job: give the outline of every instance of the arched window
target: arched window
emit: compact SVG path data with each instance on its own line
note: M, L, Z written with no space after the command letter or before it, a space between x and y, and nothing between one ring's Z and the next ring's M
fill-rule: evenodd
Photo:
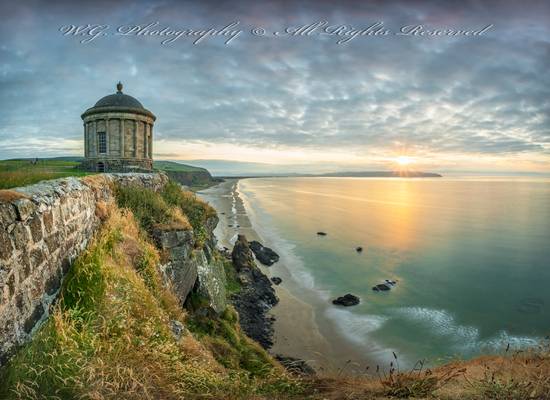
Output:
M105 164L102 162L98 162L97 165L97 172L105 172Z

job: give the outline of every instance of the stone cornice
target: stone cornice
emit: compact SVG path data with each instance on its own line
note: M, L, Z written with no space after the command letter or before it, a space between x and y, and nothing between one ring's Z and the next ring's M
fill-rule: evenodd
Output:
M81 116L82 119L86 121L87 117L98 114L105 114L105 118L106 117L116 118L113 114L124 114L122 113L131 114L136 114L145 116L151 118L153 122L156 120L156 116L153 113L146 109L134 108L128 107L108 106L103 107L93 107L86 110ZM101 118L98 115L97 118Z

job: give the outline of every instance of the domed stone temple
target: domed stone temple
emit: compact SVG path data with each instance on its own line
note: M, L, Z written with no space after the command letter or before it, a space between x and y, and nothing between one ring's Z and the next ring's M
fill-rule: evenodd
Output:
M116 86L117 92L102 98L92 107L86 110L81 116L84 122L84 142L85 160L82 165L88 170L100 172L119 172L152 170L153 125L156 118L154 114L145 108L137 99L122 92L123 86L120 82Z

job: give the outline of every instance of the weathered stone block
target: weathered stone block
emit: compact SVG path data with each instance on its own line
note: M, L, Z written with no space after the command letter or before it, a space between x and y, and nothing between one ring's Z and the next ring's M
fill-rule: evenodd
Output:
M50 278L46 281L45 288L46 293L51 296L52 295L56 292L57 292L60 287L62 279L62 270L60 267L58 270L54 272L54 274L50 276Z
M32 312L29 317L25 320L23 327L25 332L28 334L32 331L33 328L43 315L45 311L43 306L42 303L38 303L34 308Z
M37 243L41 241L43 236L42 229L42 223L41 219L39 215L35 215L29 222L29 226L33 240L36 244Z
M29 216L35 211L36 207L34 204L31 200L24 198L20 198L22 199L15 200L13 203L16 209L17 215L17 219L21 221L26 221Z
M16 288L16 283L17 285L16 278L16 274L13 270L12 272L8 277L6 284L8 288L8 293L10 298L11 297L15 294Z
M0 227L6 227L14 223L17 217L16 211L14 206L10 203L0 203Z
M58 238L54 235L51 235L44 238L44 241L47 247L50 254L53 254L55 251L59 246L59 244L56 239Z
M29 246L30 236L27 226L22 222L18 222L14 224L13 229L11 233L12 237L12 241L18 250L22 250Z
M51 210L48 210L43 213L43 219L44 227L46 234L48 234L52 233L53 229L53 214Z
M17 261L19 266L20 266L20 271L19 278L20 282L24 281L31 274L32 268L31 262L29 257L26 252L22 252L18 257Z
M30 251L30 261L33 268L38 268L45 260L45 256L42 249L38 248L36 248Z
M10 238L8 234L4 229L0 229L0 258L1 260L5 260L10 259L13 251L13 247Z
M24 311L25 302L24 299L24 294L22 291L15 296L15 305L20 313L23 313Z

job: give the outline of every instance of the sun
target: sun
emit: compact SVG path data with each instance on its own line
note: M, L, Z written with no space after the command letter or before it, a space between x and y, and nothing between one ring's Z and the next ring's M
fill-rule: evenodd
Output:
M396 160L397 164L402 167L410 165L412 162L413 164L413 160L411 157L405 156L398 156Z

